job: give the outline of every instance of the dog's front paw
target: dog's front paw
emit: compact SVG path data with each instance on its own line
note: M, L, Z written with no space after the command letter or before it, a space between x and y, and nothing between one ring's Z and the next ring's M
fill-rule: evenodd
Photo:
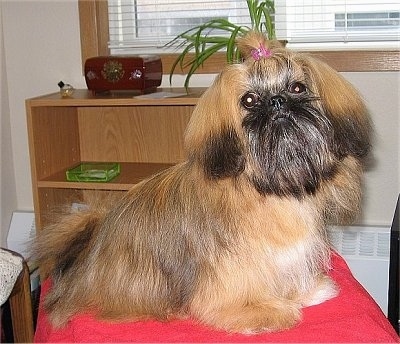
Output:
M301 304L305 307L316 305L324 302L335 297L339 294L339 290L335 283L327 276L321 276L317 283L315 287L305 299Z
M301 317L301 312L298 308L288 304L287 306L273 307L255 307L249 311L249 313L241 319L239 317L236 325L233 329L234 332L239 332L245 334L255 334L263 332L273 332L285 330L294 327Z
M240 333L248 335L264 332L273 332L288 329L294 326L301 319L301 312L297 304L288 303L290 304L268 305L263 304L253 305L247 305L242 307L238 306L216 312L213 315L212 323L210 323L210 317L206 322L215 327L221 328L229 332L236 333Z

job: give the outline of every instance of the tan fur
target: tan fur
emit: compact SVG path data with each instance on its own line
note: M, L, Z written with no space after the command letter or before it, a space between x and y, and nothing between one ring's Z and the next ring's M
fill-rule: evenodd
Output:
M325 64L308 56L291 52L274 43L270 45L272 56L256 62L251 56L251 49L267 43L259 34L251 34L239 43L246 58L243 63L226 67L199 101L187 130L185 141L187 160L135 186L121 199L105 209L95 206L81 213L72 213L39 234L34 249L41 265L47 268L54 284L44 303L54 326L64 326L70 317L81 311L91 311L98 317L115 321L153 318L164 321L175 318L192 317L205 324L232 332L250 333L288 329L301 320L301 307L317 304L336 295L337 289L326 275L330 262L330 251L325 232L327 223L343 223L351 221L357 213L360 201L362 163L369 146L370 125L365 107L353 87ZM278 155L274 161L281 174L274 184L268 184L276 175L268 171L268 163L275 155L264 157L264 149L275 143L262 125L252 128L267 116L263 109L244 109L240 98L250 90L267 99L288 87L293 80L307 84L307 100L302 101L300 96L284 92L285 96L301 103L296 108L312 107L310 119L296 118L297 114L291 109L292 122L274 128L277 139L287 136L286 141L296 150L286 151L285 144L276 146L285 154L291 154L299 161L308 161L306 152L310 151L310 166L280 164L280 160L289 161L288 157ZM303 132L297 133L293 128L295 124ZM313 181L304 180L309 174ZM296 143L296 137L305 142Z

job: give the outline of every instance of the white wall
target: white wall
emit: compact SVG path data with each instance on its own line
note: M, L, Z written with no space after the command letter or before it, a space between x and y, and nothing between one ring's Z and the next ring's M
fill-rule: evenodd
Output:
M2 29L2 10L0 6L0 73L1 77L0 84L0 102L1 106L0 111L0 162L1 160L0 173L1 186L0 193L0 220L1 231L0 246L4 247L6 242L7 232L12 211L17 207L17 202L14 173L11 142L10 113L8 103L7 80L7 76L4 57L4 49Z
M32 199L25 108L24 99L47 93L58 91L57 83L61 80L78 88L86 87L81 71L79 24L77 0L51 1L2 1L5 54L5 60L8 76L8 89L15 175L17 182L17 197L19 210L32 210Z
M81 71L79 21L77 0L48 1L26 0L0 0L2 15L4 54L2 58L2 64L7 72L7 80L2 73L1 84L5 86L1 93L2 101L1 120L2 126L11 136L9 142L4 142L2 134L2 157L1 164L2 174L1 187L2 201L1 206L2 246L7 234L10 217L13 210L33 210L25 106L25 99L46 93L58 91L57 83L61 80L70 83L79 88L86 87ZM13 165L12 171L4 171L6 164ZM17 181L13 188L13 180Z
M61 79L77 88L86 88L81 69L79 23L77 0L43 1L0 0L3 17L3 36L5 52L5 65L7 73L7 80L1 82L7 90L1 92L1 97L8 98L9 114L2 104L1 123L5 123L4 128L10 127L14 176L2 176L2 190L9 181L16 180L15 195L12 188L5 189L10 199L16 198L15 207L19 210L33 210L25 111L24 99L59 90L57 84ZM400 188L399 173L399 98L399 73L346 73L345 75L361 92L371 110L377 131L376 155L377 163L375 169L367 173L366 198L362 222L373 225L390 224L394 208L394 203ZM202 76L193 82L192 86L207 86L214 76ZM183 85L179 77L174 79L178 85ZM8 99L1 99L3 104ZM2 210L5 205L2 201Z
M380 73L344 73L345 77L357 87L363 96L371 114L374 125L375 135L373 148L374 156L374 165L365 175L365 182L364 205L361 223L372 225L386 225L391 223L395 208L395 204L400 190L400 84L400 72L382 72Z

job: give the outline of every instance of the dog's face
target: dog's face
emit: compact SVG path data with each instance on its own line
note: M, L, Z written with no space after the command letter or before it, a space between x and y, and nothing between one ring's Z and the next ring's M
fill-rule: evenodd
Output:
M260 44L269 44L258 37L252 37L240 42L245 59L243 63L227 67L200 101L194 113L187 132L186 144L190 159L197 161L209 179L234 178L244 174L260 194L274 194L280 196L293 196L300 198L308 194L314 194L322 183L334 177L341 162L348 156L360 160L368 154L369 146L370 126L366 109L356 90L336 72L322 62L306 55L291 52L283 48L268 49L268 56L254 59L252 52Z

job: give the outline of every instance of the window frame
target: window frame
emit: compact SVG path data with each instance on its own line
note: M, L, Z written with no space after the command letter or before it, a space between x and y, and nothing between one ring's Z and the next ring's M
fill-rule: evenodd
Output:
M307 52L320 58L330 65L333 68L340 72L359 72L400 71L400 49L362 50L331 50L307 51ZM107 44L108 38L108 13L107 0L78 0L82 65L89 57L110 55ZM198 69L197 73L211 74L220 72L223 67L226 63L225 53L216 53L206 61L203 67ZM176 53L168 53L164 54L160 54L162 61L164 73L168 73L173 63L179 54ZM177 68L174 73L177 74L186 74L187 70L181 70Z

